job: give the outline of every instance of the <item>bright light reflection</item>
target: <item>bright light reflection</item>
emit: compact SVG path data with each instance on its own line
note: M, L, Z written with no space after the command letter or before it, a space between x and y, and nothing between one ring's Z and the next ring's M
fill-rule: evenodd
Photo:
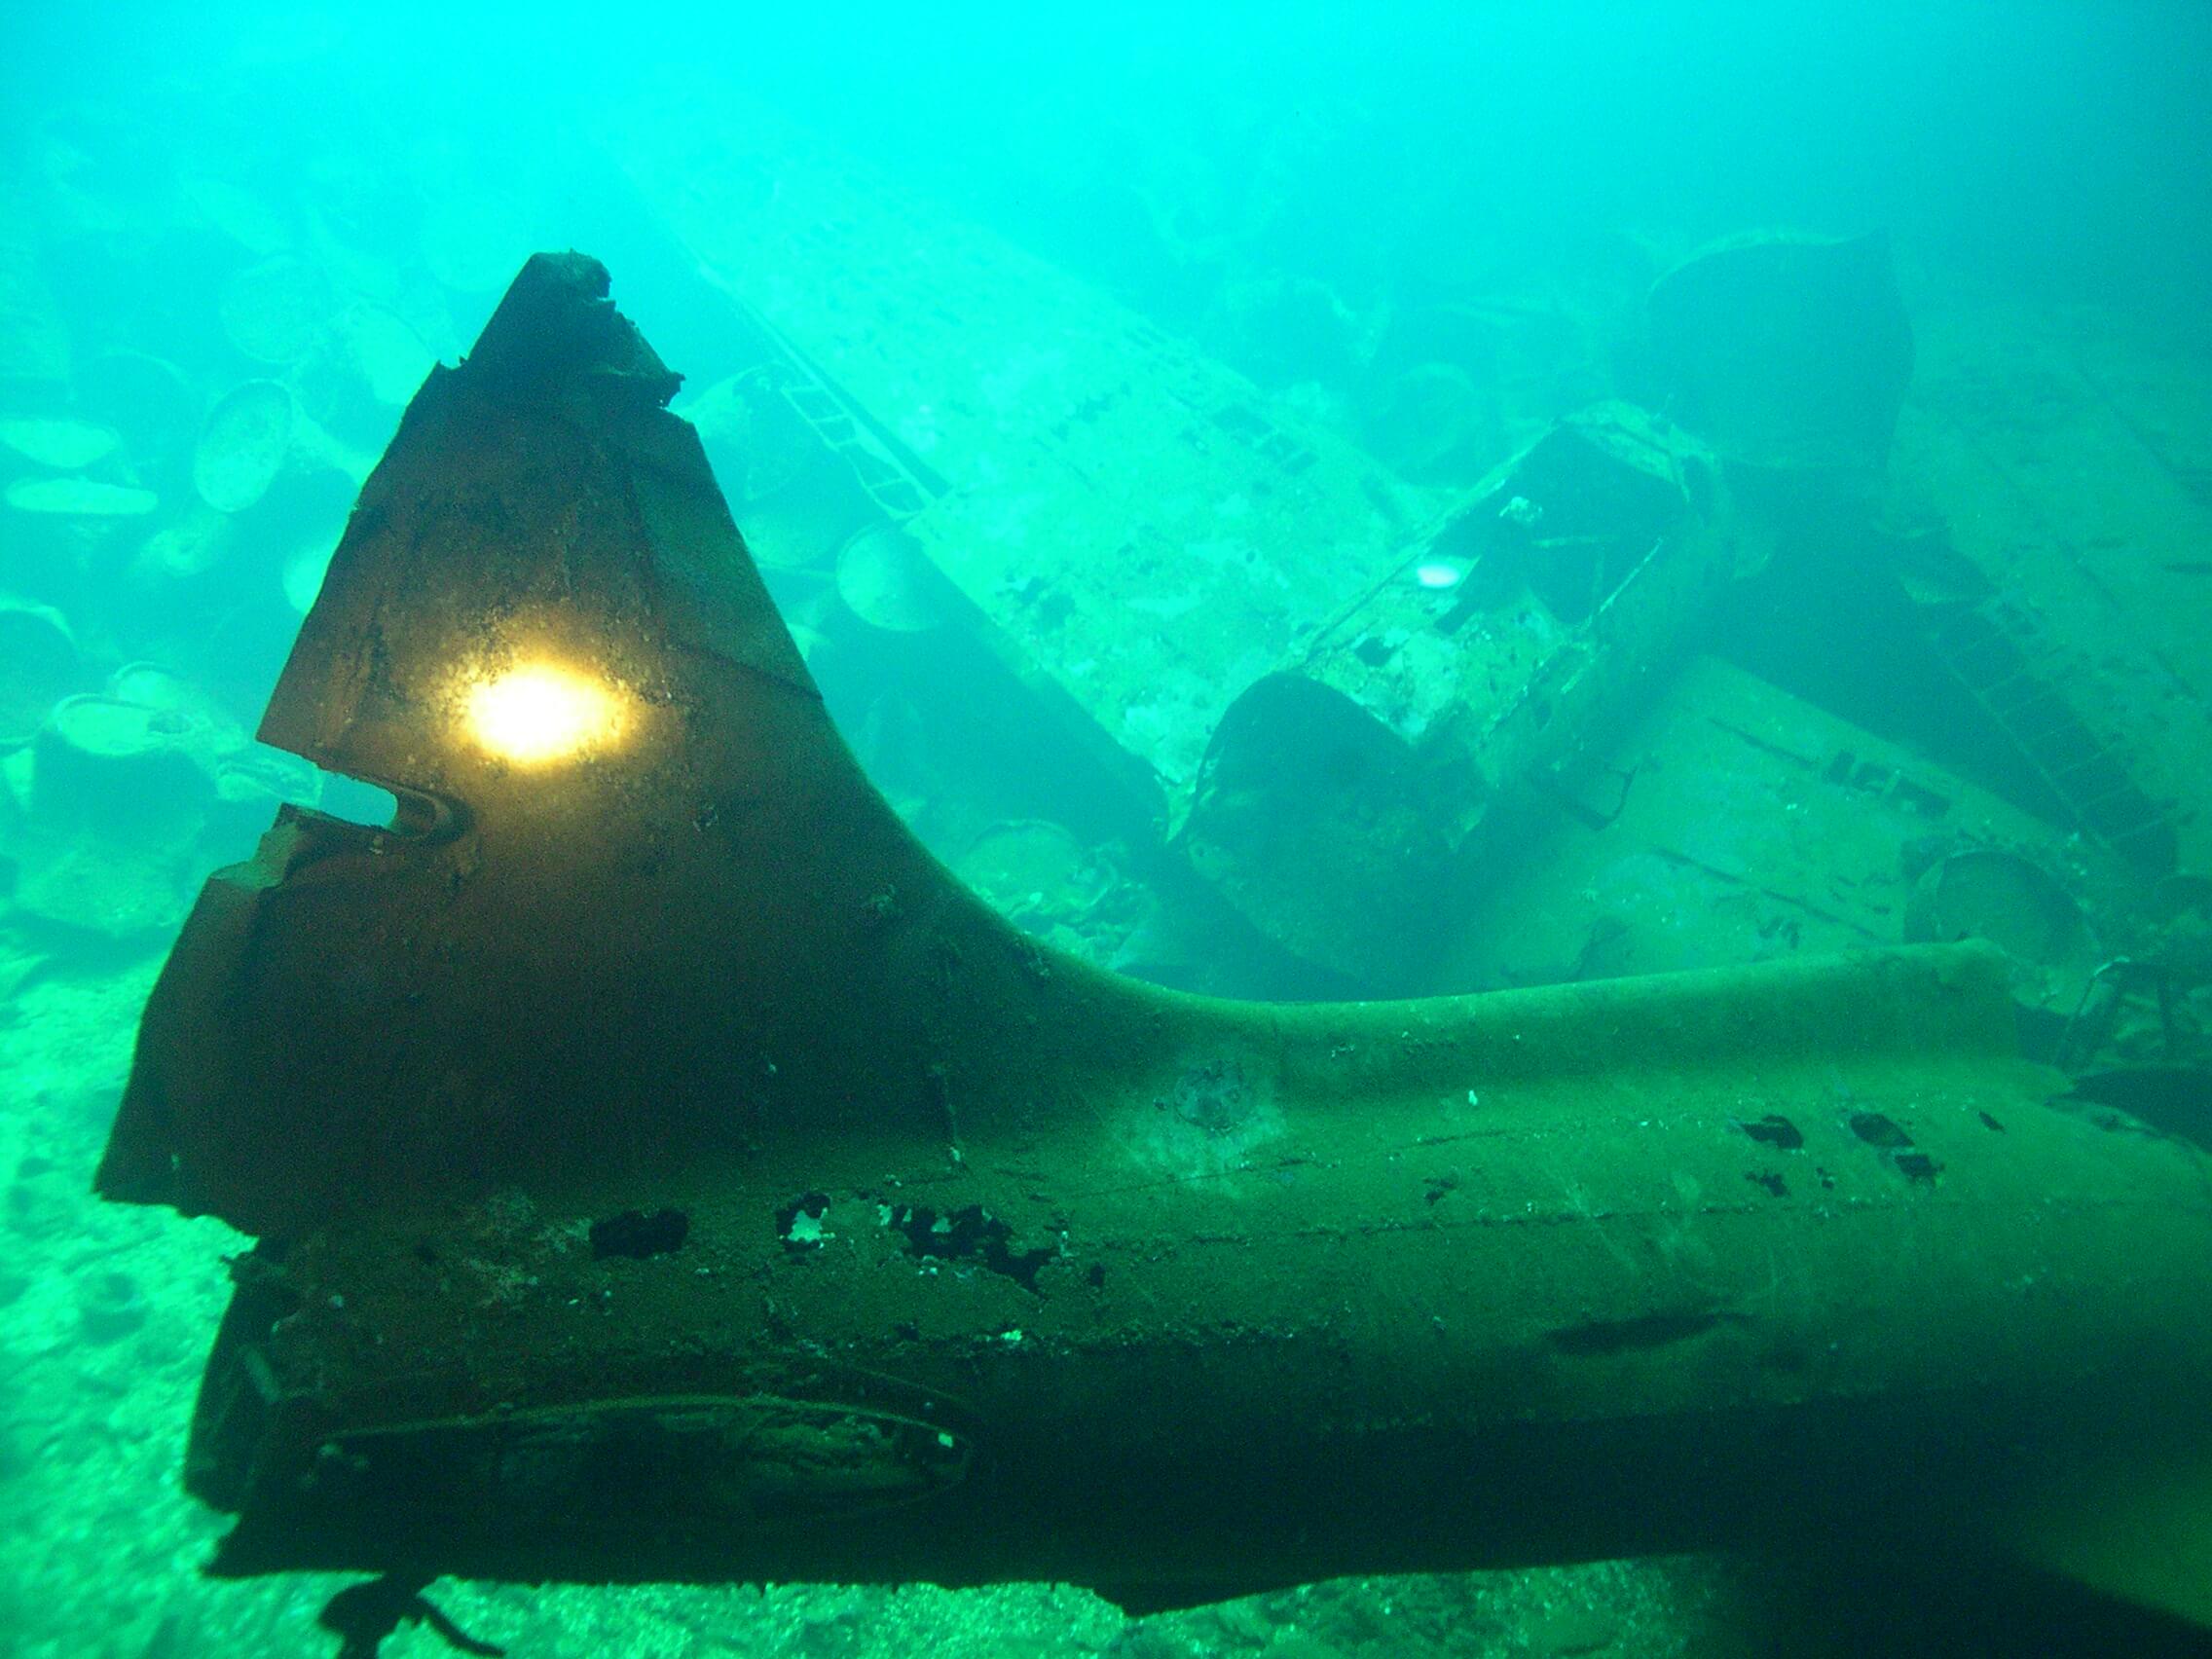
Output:
M620 735L624 719L620 699L603 682L553 664L525 664L472 687L468 696L468 723L477 742L490 753L520 765L538 765L574 756L585 750L608 746Z
M1447 563L1423 563L1417 567L1414 573L1418 584L1424 589L1437 590L1449 589L1459 582L1463 573L1459 567Z

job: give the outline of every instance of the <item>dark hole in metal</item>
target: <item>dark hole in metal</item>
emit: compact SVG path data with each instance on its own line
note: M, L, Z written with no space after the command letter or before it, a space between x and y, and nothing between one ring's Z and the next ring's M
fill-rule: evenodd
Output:
M892 1225L906 1237L909 1254L924 1258L951 1260L974 1259L989 1271L1012 1278L1028 1290L1035 1291L1037 1274L1055 1252L1046 1246L1017 1251L1012 1247L1012 1229L976 1203L940 1214L926 1206L902 1207L893 1212Z
M592 1223L588 1233L594 1260L604 1260L613 1257L644 1259L675 1251L684 1243L689 1230L688 1218L680 1210L664 1208L648 1213L631 1210Z
M1856 1113L1848 1122L1854 1134L1866 1144L1887 1150L1912 1147L1914 1143L1908 1133L1894 1121L1879 1113Z
M1756 1141L1787 1151L1801 1149L1804 1143L1801 1131L1788 1119L1778 1114L1770 1114L1755 1122L1739 1123L1738 1126L1750 1137Z

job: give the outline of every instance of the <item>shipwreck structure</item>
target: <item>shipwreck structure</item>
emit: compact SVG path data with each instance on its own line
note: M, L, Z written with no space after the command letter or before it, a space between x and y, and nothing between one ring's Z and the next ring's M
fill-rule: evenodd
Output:
M606 271L572 253L531 260L463 365L433 372L367 486L262 725L265 739L399 797L395 823L363 827L287 805L252 861L210 881L158 985L98 1182L109 1197L219 1215L255 1235L208 1365L187 1456L190 1486L236 1518L215 1571L353 1568L389 1575L396 1617L428 1576L1071 1580L1146 1608L1348 1572L1528 1562L1786 1539L1842 1548L1868 1532L2014 1552L2145 1603L2212 1619L2212 1429L2195 1402L2212 1357L2212 1163L2022 1060L1996 954L1958 944L1425 1002L1273 1006L1202 1000L1106 976L1021 936L964 890L908 835L845 751L672 396L678 380L610 305Z

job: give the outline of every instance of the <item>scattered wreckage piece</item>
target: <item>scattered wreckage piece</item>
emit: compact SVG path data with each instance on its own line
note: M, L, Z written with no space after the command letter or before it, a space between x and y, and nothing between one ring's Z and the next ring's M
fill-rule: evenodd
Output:
M1900 455L1949 519L1948 541L1981 585L1930 609L1932 638L2046 775L2073 821L2154 875L2212 868L2212 797L2203 756L2212 750L2212 631L2203 627L2212 538L2212 460L2190 451L2177 410L2201 410L2208 387L2198 372L2153 354L2091 313L2008 317L1978 312L1970 318L1938 314L1926 329L1921 380L1900 425Z
M1457 919L1446 982L1473 988L1649 974L1936 940L1987 939L2008 950L2015 999L2038 1018L2046 1054L2086 992L2098 965L2125 945L2113 932L2136 896L2131 872L2109 852L2075 838L1980 786L1712 656L1692 658L1610 740L1593 745L1549 779L1543 812L1525 817L1526 856L1487 883Z
M1293 654L1309 630L1385 568L1436 499L1402 484L1353 445L1272 408L1252 385L1061 270L871 175L862 162L756 108L722 106L615 125L607 139L643 199L729 295L761 317L945 489L901 522L993 631L996 646L1026 684L1055 683L1072 703L1046 711L1065 742L1090 752L1106 746L1142 763L1150 813L1187 793L1221 711L1260 673Z
M209 699L177 677L153 664L133 663L117 670L98 692L71 692L52 702L22 747L0 757L0 860L15 909L24 918L84 937L150 940L184 918L214 847L245 845L271 804L279 799L315 801L320 786L312 768L290 756L254 747Z
M1323 626L1290 666L1260 680L1235 701L1214 733L1179 840L1193 863L1253 925L1297 955L1370 992L1430 985L1455 908L1495 863L1518 864L1508 831L1520 795L1614 718L1676 657L1712 598L1737 574L1737 551L1720 473L1710 452L1674 426L1628 404L1606 403L1558 423L1413 546L1380 583Z
M724 292L733 348L745 364L677 406L698 428L711 464L747 527L748 548L809 655L826 639L833 639L848 682L887 685L852 724L878 783L896 794L903 813L940 832L946 828L931 815L935 791L893 791L902 762L866 734L887 709L926 705L940 726L962 728L957 747L980 766L999 756L1100 838L1152 847L1166 809L1150 765L1107 737L1067 690L951 582L915 528L951 487L769 320L741 300ZM901 642L926 636L929 661L922 668Z
M387 830L284 808L254 861L211 880L155 991L98 1183L109 1197L217 1214L255 1234L205 1376L187 1459L192 1490L238 1516L215 1571L360 1568L389 1575L332 1615L353 1633L426 1614L428 1577L1075 1581L1154 1607L1330 1575L1784 1541L1846 1550L1869 1530L1925 1549L2013 1548L2135 1599L2212 1620L2212 1456L2195 1389L2212 1358L2212 1184L2197 1149L2050 1105L2054 1075L2019 1059L1996 953L1968 944L1419 1003L1268 1006L1185 997L1098 973L1020 937L923 853L853 764L722 506L695 434L664 408L676 381L608 301L605 269L575 254L533 259L462 367L432 375L369 483L267 715L264 737L403 800Z

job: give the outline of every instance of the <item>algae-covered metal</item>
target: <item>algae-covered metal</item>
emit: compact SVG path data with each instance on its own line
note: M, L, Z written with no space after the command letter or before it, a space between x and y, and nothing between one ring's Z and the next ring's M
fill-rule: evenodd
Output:
M1738 551L1716 461L1700 444L1656 416L1613 402L1561 421L1408 550L1381 581L1331 617L1290 664L1242 692L1212 736L1181 840L1192 860L1253 923L1297 954L1373 991L1429 983L1475 869L1493 860L1521 796L1626 710L1679 651L1688 631L1736 571Z
M2009 955L2016 999L2040 1017L2046 1047L2080 1003L2096 967L2128 945L2117 929L2130 886L2124 866L2105 849L2065 834L1973 782L1709 655L1691 659L1619 729L1561 770L1542 813L1524 821L1525 858L1495 874L1456 920L1447 972L1453 984L1489 986L1645 974L1970 936L2001 942Z
M2060 816L2154 875L2203 868L2212 854L2212 803L2203 757L2212 739L2212 632L2203 627L2207 542L2212 535L2212 466L2189 432L2202 393L2139 341L2080 316L2052 329L2005 315L1973 319L1945 314L1927 334L1919 387L1905 411L1899 443L1936 499L1960 503L1948 539L1976 581L1928 604L1929 636L1967 694L1981 706L2055 795Z
M1254 386L1099 291L953 212L880 181L856 158L753 105L717 105L677 120L626 123L607 137L642 196L720 287L782 333L947 487L904 524L996 633L994 643L1030 677L1065 688L1066 743L1110 746L1141 760L1175 798L1194 777L1207 736L1229 701L1380 571L1425 515L1427 501L1345 439L1271 406Z
M2016 1056L1999 965L1980 947L1944 947L1461 999L1279 1007L1179 997L1097 973L1016 935L915 846L840 745L669 397L674 379L606 302L607 274L576 255L532 261L463 368L432 376L366 490L263 726L270 738L405 796L403 825L377 831L287 808L255 862L213 880L160 980L99 1181L109 1195L214 1212L258 1235L209 1366L189 1458L194 1490L239 1516L217 1571L333 1567L527 1578L1074 1580L1148 1606L1330 1575L1894 1530L1985 1530L2143 1598L2204 1612L2201 1533L2126 1576L2075 1493L2143 1493L2136 1459L2157 1459L2168 1502L2207 1464L2194 1387L2212 1361L2212 1185L2200 1151L2050 1099L2058 1080Z

